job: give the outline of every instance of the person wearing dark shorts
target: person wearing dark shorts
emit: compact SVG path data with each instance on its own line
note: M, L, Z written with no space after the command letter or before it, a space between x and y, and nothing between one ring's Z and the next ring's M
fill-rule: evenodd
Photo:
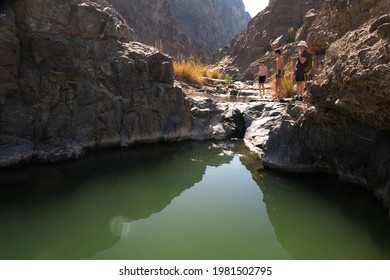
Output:
M296 82L306 82L307 80L307 78L305 77L307 77L305 72L301 71L296 71L296 73L295 78Z
M264 61L261 61L260 64L257 75L258 80L259 84L259 87L260 97L264 97L265 95L265 83L268 72L268 70L266 66L264 65Z
M258 81L260 85L261 84L264 84L266 80L266 76L260 76Z

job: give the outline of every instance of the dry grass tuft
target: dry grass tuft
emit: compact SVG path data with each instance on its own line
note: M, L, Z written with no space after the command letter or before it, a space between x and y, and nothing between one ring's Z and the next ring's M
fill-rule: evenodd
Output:
M221 79L223 75L221 71L217 68L213 68L215 69L210 69L207 74L207 77L215 79Z
M203 79L202 77L204 72L204 68L198 65L196 65L188 61L182 61L178 63L174 61L174 74L176 79L185 81L185 82L197 84L202 85L203 83Z
M178 62L174 62L174 74L176 79L181 80L186 82L200 85L204 85L203 77L206 77L216 79L221 79L223 75L221 71L217 68L211 69L204 65L199 62L195 62L191 57L189 60L183 60L183 59Z

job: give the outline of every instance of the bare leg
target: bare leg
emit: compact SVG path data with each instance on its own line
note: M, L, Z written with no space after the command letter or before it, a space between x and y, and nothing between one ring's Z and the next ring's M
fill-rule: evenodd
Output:
M261 88L263 92L262 97L266 96L265 95L265 86L263 82L261 85ZM261 93L261 90L260 91Z
M305 82L297 82L297 94L298 96L302 96L304 91Z
M261 90L261 83L259 83L259 93L260 97L262 97Z
M277 97L278 99L282 98L282 78L277 78L276 85L276 89Z

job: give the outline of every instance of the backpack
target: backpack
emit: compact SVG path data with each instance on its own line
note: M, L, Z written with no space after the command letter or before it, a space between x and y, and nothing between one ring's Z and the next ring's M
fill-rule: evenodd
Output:
M308 51L307 50L308 54L308 55L305 62L306 66L305 64L305 68L304 72L306 73L310 72L311 68L312 70L313 62L313 54Z

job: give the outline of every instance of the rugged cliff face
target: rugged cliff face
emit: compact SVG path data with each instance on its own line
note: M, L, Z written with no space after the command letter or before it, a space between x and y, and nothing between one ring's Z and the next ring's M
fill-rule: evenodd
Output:
M36 0L32 1L12 0L4 4L0 30L0 165L8 165L30 160L51 161L64 158L80 156L86 148L110 146L125 146L138 141L149 141L172 140L177 138L177 133L190 124L189 104L181 90L173 88L173 71L171 59L154 49L132 41L132 32L119 15L102 1L97 2Z
M307 26L316 15L316 10L320 8L323 2L322 0L299 0L295 1L283 0L272 0L267 7L249 22L247 29L239 34L231 41L229 46L220 50L220 53L213 55L219 66L231 73L238 79L253 79L253 75L257 68L258 64L250 65L254 62L257 61L274 47L280 47L292 42L305 39ZM267 62L268 66L272 64ZM308 14L311 9L313 11Z
M237 34L245 29L250 18L249 14L245 12L244 3L240 0L163 0L165 1L155 0L138 1L134 0L108 0L121 14L126 20L129 26L135 29L139 41L149 45L155 46L164 52L175 57L181 54L188 56L193 55L193 56L205 59L216 49L225 45Z
M29 1L13 0L3 2L0 21L0 167L32 161L48 162L81 156L87 149L111 146L125 146L142 142L174 141L188 139L225 139L236 133L229 117L225 119L224 114L230 106L214 104L210 99L191 99L184 94L182 88L174 85L172 59L154 48L133 41L133 32L118 13L104 0L89 1L73 0L64 1L35 0Z
M318 171L338 174L340 178L370 188L383 200L385 205L390 208L390 64L390 17L387 13L390 9L390 1L344 1L326 1L322 7L318 16L309 30L308 41L314 52L323 56L323 68L315 77L309 90L310 104L290 107L282 122L272 130L264 154L264 163L268 166L294 172L314 172ZM297 111L304 112L297 115Z
M278 119L270 128L265 121L257 120L248 125L245 136L246 141L257 150L265 166L291 172L322 172L336 174L342 179L369 188L390 208L390 41L390 1L369 0L365 1L351 0L299 2L292 4L282 0L273 0L267 8L250 22L246 31L238 35L232 42L229 48L222 50L221 54L226 56L219 62L222 66L236 72L236 76L243 79L253 79L256 63L257 55L272 59L266 52L276 47L282 48L286 59L297 46L290 42L306 39L315 59L315 74L312 81L308 83L308 103L290 103L283 117Z
M308 91L309 103L292 103L275 113L267 105L261 104L247 110L223 103L217 104L208 98L189 98L180 87L174 85L171 58L150 47L133 41L133 32L115 10L103 0L86 2L79 0L60 1L38 0L10 0L2 2L0 22L0 167L33 160L50 161L80 156L86 149L110 146L125 146L139 142L170 141L188 139L225 139L242 133L239 123L246 127L245 139L259 149L266 166L294 172L324 172L338 174L340 178L370 188L390 207L390 14L390 0L353 0L325 1L311 25L307 21L311 13L307 13L301 25L297 25L287 41L307 37L310 50L322 61ZM280 12L285 0L273 0L270 5ZM260 25L255 31L262 36L267 36ZM281 37L274 44L286 48ZM266 12L257 17L270 16ZM250 24L250 28L254 26L255 18Z

